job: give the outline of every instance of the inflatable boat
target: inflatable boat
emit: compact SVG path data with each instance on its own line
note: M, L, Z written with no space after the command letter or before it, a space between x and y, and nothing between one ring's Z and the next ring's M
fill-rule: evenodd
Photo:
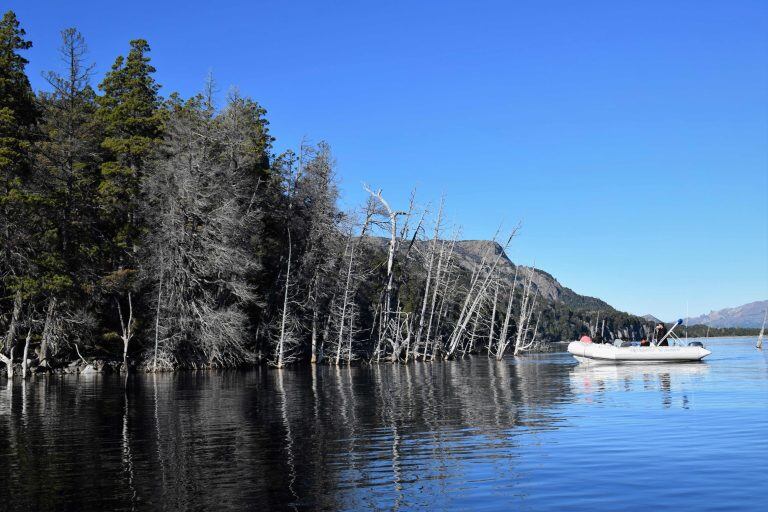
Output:
M683 342L672 332L683 322L681 318L672 327L658 342L649 346L619 346L580 341L571 342L566 349L580 362L637 363L670 363L699 361L711 353L701 342L693 342L686 345L667 345L662 342L671 341L679 343Z
M711 352L702 346L653 346L641 347L637 346L625 347L617 347L613 345L609 345L590 343L584 343L580 341L574 341L569 344L567 350L580 362L639 363L670 363L699 361L708 356Z

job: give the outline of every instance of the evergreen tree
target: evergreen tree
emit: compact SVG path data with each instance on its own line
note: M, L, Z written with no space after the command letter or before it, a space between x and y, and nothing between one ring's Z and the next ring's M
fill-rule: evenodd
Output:
M42 231L42 241L45 245L39 252L38 261L42 271L39 275L41 291L54 295L83 295L95 281L99 244L96 196L101 135L95 120L96 95L89 83L93 67L84 63L87 49L83 36L76 30L71 28L62 31L61 57L66 66L65 73L50 72L45 76L52 90L40 95L41 119L41 139L36 146L36 185L40 195L44 198L44 205L39 210L39 227Z
M119 56L99 86L103 93L98 99L98 118L106 134L102 146L107 154L105 160L101 165L101 177L99 188L103 221L110 240L108 258L111 269L134 265L141 227L137 214L139 206L139 194L146 160L162 139L162 112L160 108L159 87L152 76L155 71L147 54L151 51L149 45L144 39L130 41L130 50L126 58Z
M30 48L33 44L25 39L25 33L13 12L6 12L0 22L0 304L17 286L28 256L25 250L30 239L29 223L24 221L31 197L27 188L30 171L30 151L33 141L38 113L35 104L35 98L24 69L28 61L19 53Z

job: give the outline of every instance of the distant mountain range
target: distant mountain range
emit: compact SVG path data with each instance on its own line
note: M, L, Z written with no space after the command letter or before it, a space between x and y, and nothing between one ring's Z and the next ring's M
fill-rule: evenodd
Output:
M762 324L765 312L768 307L768 300L749 303L741 306L713 311L708 314L688 318L688 325L694 325L699 324L714 327L728 327L759 328Z
M508 258L503 249L497 242L484 240L460 240L452 243L454 263L465 280L486 257L501 255L496 271L505 287L511 285L517 272L520 292L525 278L532 275L533 287L544 302L541 331L545 339L554 340L574 339L581 332L601 333L607 339L638 339L641 334L647 335L653 324L661 322L656 316L649 314L638 316L617 310L601 299L580 294L563 285L551 274L543 270L515 264ZM689 318L689 325L708 325L712 328L736 328L759 329L768 301L760 301L738 307L714 311L707 315ZM384 238L370 237L371 258L383 258L389 241ZM415 240L415 253L426 254L432 241L421 241ZM486 264L493 258L487 258Z
M599 311L603 314L614 314L619 312L606 302L598 298L581 295L562 285L554 276L543 270L535 269L533 281L541 296L551 303L561 303L573 312L586 312L593 316ZM699 324L715 328L760 328L765 310L768 306L768 300L710 312L709 314L688 318L688 324L692 326ZM455 251L459 265L470 269L480 262L484 253L498 254L504 250L498 243L484 240L465 240L456 242ZM517 267L523 276L528 274L533 270L529 267L517 266L504 255L499 267L499 273L510 281ZM648 314L635 318L642 319L651 325L663 321L653 315Z

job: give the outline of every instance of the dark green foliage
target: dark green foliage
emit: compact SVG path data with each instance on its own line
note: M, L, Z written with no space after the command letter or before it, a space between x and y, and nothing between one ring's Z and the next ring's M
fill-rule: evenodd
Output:
M736 327L720 328L711 328L705 325L698 324L686 327L682 325L678 334L681 338L686 336L691 338L702 337L717 337L740 336L756 336L760 333L760 328L740 328Z
M35 105L35 97L25 72L27 61L19 52L31 48L32 43L24 39L25 33L12 11L5 13L0 23L0 170L2 174L4 193L8 194L8 189L19 185L18 179L29 171L29 152L37 116Z
M45 75L53 91L40 94L39 102L42 115L40 125L41 136L35 147L35 189L40 198L37 213L41 244L37 251L37 263L40 270L38 288L40 292L87 295L97 278L100 235L97 230L98 213L96 200L99 175L99 154L102 135L95 118L96 96L89 83L92 68L85 61L87 49L82 37L74 28L62 31L62 59L66 66L62 73L51 72Z
M97 119L104 131L101 147L106 151L100 167L101 174L98 188L103 228L109 235L107 259L112 269L125 265L134 266L142 227L138 214L140 188L146 161L160 142L162 133L163 112L160 107L159 86L152 76L156 69L150 64L148 43L142 39L130 41L130 50L126 58L119 56L99 86L104 95L98 97Z
M24 279L29 270L27 248L32 237L27 216L33 207L34 199L27 187L31 171L31 149L35 137L38 112L35 102L35 97L25 72L27 60L19 53L32 47L32 43L24 39L25 33L13 12L9 11L3 15L0 25L0 307L6 308L8 298Z
M603 301L597 298L580 295L574 292L571 289L564 287L561 298L562 302L570 308L574 310L591 311L601 311L614 312L615 309Z

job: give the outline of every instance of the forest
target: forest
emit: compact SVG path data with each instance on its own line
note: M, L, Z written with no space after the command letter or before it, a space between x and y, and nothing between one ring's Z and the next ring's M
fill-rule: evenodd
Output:
M14 12L5 13L0 23L0 358L9 376L21 372L121 370L160 371L188 368L220 368L264 364L281 367L297 362L349 365L355 362L409 362L481 353L497 358L530 350L547 341L574 339L582 332L635 339L648 332L647 321L612 309L588 310L548 299L541 294L543 272L509 263L505 252L519 228L501 231L469 253L457 227L447 223L444 203L421 205L414 194L407 205L392 205L383 190L366 185L367 201L354 210L340 210L334 157L328 143L301 143L293 150L275 154L264 107L233 90L222 106L215 103L216 84L210 77L195 97L161 96L147 40L132 40L97 84L84 37L74 27L61 31L60 64L45 75L46 90L34 91L26 73L25 51L32 45Z

